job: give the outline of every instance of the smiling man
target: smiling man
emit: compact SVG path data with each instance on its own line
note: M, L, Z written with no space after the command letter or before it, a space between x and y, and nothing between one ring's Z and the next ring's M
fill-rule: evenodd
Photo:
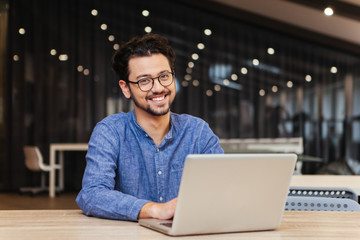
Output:
M147 218L170 219L174 216L178 191L185 159L188 154L224 153L217 138L206 122L198 118L184 114L179 115L170 111L171 105L175 97L176 90L175 75L175 53L168 43L167 39L157 34L147 34L140 37L136 37L121 46L112 58L112 67L119 77L119 85L125 97L131 99L134 104L134 110L127 113L120 113L109 116L96 125L89 142L89 149L86 157L87 163L83 179L82 188L76 200L80 208L88 215L105 218L136 221L140 218Z

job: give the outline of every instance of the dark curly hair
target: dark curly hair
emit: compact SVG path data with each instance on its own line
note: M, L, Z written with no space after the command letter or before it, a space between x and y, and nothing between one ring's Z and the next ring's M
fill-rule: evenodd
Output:
M161 35L155 34L146 34L144 35L135 37L120 46L120 47L114 54L112 58L112 68L120 78L122 80L128 81L129 71L128 65L130 58L135 57L150 56L153 54L162 53L168 60L172 71L174 71L176 58L174 50L170 46L167 39Z

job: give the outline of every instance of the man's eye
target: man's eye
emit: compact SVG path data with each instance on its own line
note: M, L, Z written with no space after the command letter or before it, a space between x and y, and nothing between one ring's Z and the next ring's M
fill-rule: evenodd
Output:
M139 82L139 84L144 85L148 84L152 81L149 79L140 79Z
M160 76L161 77L159 78L164 80L169 78L169 74L163 74Z

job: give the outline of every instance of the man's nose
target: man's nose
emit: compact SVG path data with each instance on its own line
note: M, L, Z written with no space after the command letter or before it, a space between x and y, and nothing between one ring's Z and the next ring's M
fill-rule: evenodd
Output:
M152 90L154 92L160 92L165 88L160 84L160 80L157 78L155 79L154 80L154 84Z

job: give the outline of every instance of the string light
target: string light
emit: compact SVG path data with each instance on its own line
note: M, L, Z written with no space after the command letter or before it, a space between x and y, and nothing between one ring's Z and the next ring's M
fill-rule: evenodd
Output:
M57 54L57 51L55 49L51 49L50 52L51 55L53 56Z
M66 54L60 54L58 58L59 58L60 61L67 61L68 59L68 55Z
M206 93L207 97L208 95L209 97L213 95L213 91L211 90L207 90Z
M193 53L192 56L193 61L194 60L198 60L199 59L199 55L197 53Z
M151 33L152 32L152 28L150 26L146 26L144 30L146 33Z
M24 28L19 28L19 32L18 30L19 34L24 35L26 32Z
M205 35L210 36L212 33L213 32L209 29L205 29L204 32Z
M234 81L238 80L238 76L236 74L232 74L231 77L232 80Z
M288 81L287 83L287 87L290 88L294 87L293 86L293 82L292 81Z
M81 65L80 64L77 68L78 73L79 72L82 72L83 70L83 66Z
M332 16L334 13L333 9L330 7L328 7L324 9L324 14L327 16Z
M197 46L197 47L199 50L203 50L205 47L206 46L202 43L198 43Z
M114 44L113 47L114 50L118 50L120 47L120 45L118 44Z
M14 56L13 54L13 60L15 61L19 61L20 60L19 56L15 54Z
M275 52L276 51L272 48L268 48L267 51L267 52L269 55L273 55Z
M272 88L272 90L275 94L278 90L278 87L274 85Z
M92 9L94 10L91 10L91 14L94 16L97 16L98 15L98 11L96 9Z
M148 17L150 13L148 10L144 10L143 9L142 14L144 17Z
M107 31L107 24L101 24L100 28L105 31L106 29Z
M266 95L265 94L265 90L261 89L259 91L259 95L262 96Z
M108 38L109 41L112 42L116 39L115 38L114 35L109 35Z
M247 68L243 67L242 69L241 67L241 73L244 75L246 75L248 72Z

